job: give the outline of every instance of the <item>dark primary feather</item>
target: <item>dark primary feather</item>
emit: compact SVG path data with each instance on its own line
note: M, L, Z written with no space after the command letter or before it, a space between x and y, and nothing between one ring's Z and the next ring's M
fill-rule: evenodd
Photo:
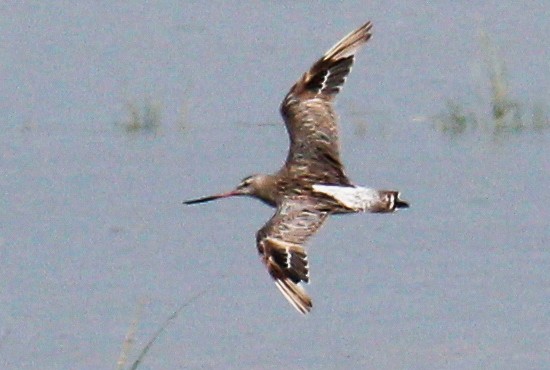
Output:
M351 70L352 65L354 60L353 55L333 62L329 65L322 65L320 70L315 74L310 76L308 81L305 82L305 90L312 92L317 95L324 95L331 96L335 95L339 92L343 85L347 76Z

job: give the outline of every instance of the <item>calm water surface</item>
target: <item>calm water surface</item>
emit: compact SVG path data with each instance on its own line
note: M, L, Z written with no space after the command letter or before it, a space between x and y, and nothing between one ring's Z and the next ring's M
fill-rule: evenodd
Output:
M511 92L528 107L550 101L548 4L529 5L506 1L426 3L348 2L340 6L324 4L205 5L176 2L134 5L52 2L31 5L1 5L0 106L0 364L3 369L92 369L115 368L124 337L143 301L132 359L160 325L179 305L206 287L207 293L183 311L150 351L141 369L308 369L548 369L550 326L550 222L550 136L547 131L494 136L481 131L456 138L440 134L424 118L440 114L447 100L470 101L487 97L488 85L482 71L479 32L488 31L507 63ZM309 244L314 310L306 319L295 313L274 287L257 256L253 236L274 211L251 199L234 199L197 207L183 207L181 200L232 188L246 174L276 170L286 156L287 138L276 109L290 86L335 41L370 18L375 24L375 37L359 54L354 70L337 102L342 121L342 152L350 177L361 185L400 189L413 208L393 215L358 215L332 218ZM128 135L116 123L127 119L126 101L156 101L162 110L162 126L158 135Z

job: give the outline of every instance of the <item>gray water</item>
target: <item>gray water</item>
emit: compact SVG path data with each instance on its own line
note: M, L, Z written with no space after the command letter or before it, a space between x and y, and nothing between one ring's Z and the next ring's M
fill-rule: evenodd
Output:
M153 346L139 369L355 369L550 369L550 227L550 139L548 131L525 130L496 136L486 129L460 136L447 136L434 128L429 118L440 114L448 100L470 102L489 98L479 39L481 30L489 34L506 62L511 92L527 106L549 102L550 3L522 4L510 1L460 2L346 2L342 5L287 2L237 5L170 2L116 5L106 2L58 2L0 5L0 125L0 368L5 369L111 369L115 367L126 333L142 306L130 361L175 308L206 288L206 293L183 310ZM341 115L342 154L350 177L362 185L400 190L412 209L392 215L356 215L331 218L309 244L312 283L307 287L315 306L308 318L295 313L277 290L257 257L254 235L274 211L254 200L238 198L196 207L183 207L182 200L228 189L249 173L275 171L286 157L287 137L278 114L279 103L294 81L332 44L367 20L373 20L375 37L360 53L336 107ZM162 124L157 133L127 133L120 124L128 118L127 102L159 104Z

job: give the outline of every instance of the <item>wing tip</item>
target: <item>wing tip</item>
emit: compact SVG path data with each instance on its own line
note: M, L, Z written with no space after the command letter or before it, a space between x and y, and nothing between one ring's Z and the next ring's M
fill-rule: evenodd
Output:
M314 63L306 73L298 80L284 100L282 106L288 104L289 96L298 96L304 93L318 96L323 95L325 99L332 100L335 95L339 93L343 86L347 77L351 71L356 52L372 37L372 22L369 21L360 27L354 30L345 36L328 50L318 61Z
M299 285L293 282L290 279L286 278L284 279L275 279L276 286L291 305L300 313L305 316L311 311L312 307L312 300L303 288Z
M326 52L323 58L323 60L346 58L355 54L359 47L369 41L372 36L372 31L373 25L371 21L368 21L360 27L352 31L345 36Z

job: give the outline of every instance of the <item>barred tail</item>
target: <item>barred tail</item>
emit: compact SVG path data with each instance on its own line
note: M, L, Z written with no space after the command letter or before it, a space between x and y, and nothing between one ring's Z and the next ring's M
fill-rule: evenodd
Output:
M405 201L400 198L400 193L397 191L391 191L383 190L379 192L381 201L378 207L370 211L373 212L382 213L389 212L393 212L399 209L409 208L409 203Z

